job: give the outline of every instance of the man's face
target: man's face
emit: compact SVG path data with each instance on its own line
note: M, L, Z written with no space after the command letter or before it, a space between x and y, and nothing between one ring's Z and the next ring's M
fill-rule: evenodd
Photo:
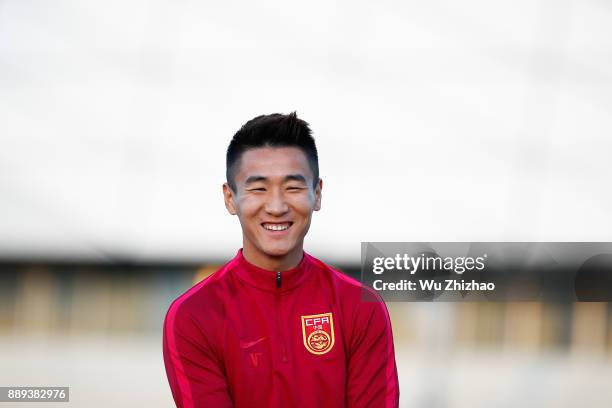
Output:
M241 156L234 179L237 191L232 192L227 183L223 187L226 207L231 214L238 215L243 233L244 249L250 251L254 256L282 257L302 250L304 238L309 228L313 211L320 209L322 184L320 180L313 189L313 175L306 156L299 148L289 147L274 148L265 147L247 150Z

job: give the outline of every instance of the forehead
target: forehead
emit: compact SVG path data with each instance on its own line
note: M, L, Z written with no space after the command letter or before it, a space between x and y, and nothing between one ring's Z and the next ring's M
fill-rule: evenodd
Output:
M283 178L289 174L301 174L307 179L312 179L313 175L309 163L305 154L301 149L294 147L264 147L246 150L241 156L235 178L238 183L242 182L248 177L257 175L269 178Z

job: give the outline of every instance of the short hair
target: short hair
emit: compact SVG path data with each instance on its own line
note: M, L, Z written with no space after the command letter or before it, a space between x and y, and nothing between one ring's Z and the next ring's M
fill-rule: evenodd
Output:
M298 118L295 111L287 115L277 113L266 115L260 115L246 122L234 135L227 149L226 164L226 175L228 184L232 190L237 191L234 179L242 154L247 150L266 147L295 147L300 149L306 156L313 174L313 189L317 185L319 177L318 156L314 139L311 134L311 130L308 123Z

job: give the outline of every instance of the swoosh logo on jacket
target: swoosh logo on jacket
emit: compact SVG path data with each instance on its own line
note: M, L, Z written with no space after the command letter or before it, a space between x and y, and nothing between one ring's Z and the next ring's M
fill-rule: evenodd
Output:
M265 336L253 341L247 342L243 340L240 340L240 347L243 349L249 348L257 344L267 338L267 336Z

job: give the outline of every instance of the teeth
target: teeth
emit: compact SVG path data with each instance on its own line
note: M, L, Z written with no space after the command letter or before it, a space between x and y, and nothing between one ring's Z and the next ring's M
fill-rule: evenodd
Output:
M263 224L264 228L268 230L279 231L285 230L288 229L289 225L270 224Z

